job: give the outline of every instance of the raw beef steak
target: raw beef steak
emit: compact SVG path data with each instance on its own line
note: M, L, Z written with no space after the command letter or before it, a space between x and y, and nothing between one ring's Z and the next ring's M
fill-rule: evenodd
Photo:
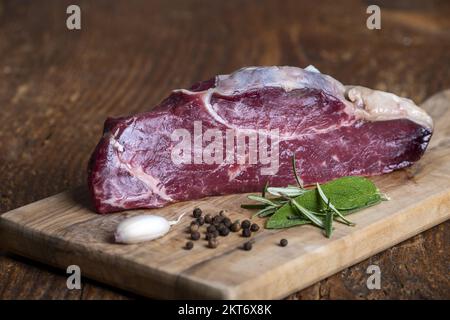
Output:
M123 118L107 118L103 135L92 156L89 164L88 183L97 212L105 213L127 209L163 207L169 203L216 195L260 191L268 180L270 186L284 186L295 183L290 162L295 153L299 174L306 185L351 175L378 175L411 165L422 156L432 135L433 125L431 118L411 101L392 94L356 86L345 86L311 66L305 69L293 67L249 67L196 84L189 89L174 90L169 97L151 111Z

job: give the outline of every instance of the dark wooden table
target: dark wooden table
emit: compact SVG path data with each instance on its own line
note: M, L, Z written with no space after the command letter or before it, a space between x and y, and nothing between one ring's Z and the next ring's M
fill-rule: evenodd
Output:
M147 110L167 95L171 89L186 87L195 81L250 65L285 65L304 66L312 64L347 84L359 84L408 96L419 102L441 90L450 88L450 1L267 1L235 0L211 1L203 0L117 1L0 1L0 213L85 183L86 162L100 135L104 119L110 115L121 115ZM293 295L289 299L450 298L449 267L449 221L417 236ZM82 290L67 291L65 273L3 252L0 258L0 299L128 299L133 295L84 279ZM81 6L81 31L69 31L66 27L66 6L76 3ZM366 286L366 268L372 264L379 265L382 273L382 290L368 290ZM366 9L369 4L381 5L381 30L367 30L366 25Z

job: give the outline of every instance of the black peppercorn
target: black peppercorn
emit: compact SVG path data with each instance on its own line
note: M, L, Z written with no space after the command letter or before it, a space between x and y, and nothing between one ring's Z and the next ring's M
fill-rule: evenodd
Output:
M212 216L210 214L206 214L204 218L204 222L208 224L211 224L212 222Z
M247 228L246 229L242 229L242 236L245 237L250 237L251 235L251 230Z
M250 230L253 232L257 232L259 229L260 228L258 224L254 223L250 226Z
M219 234L222 236L227 236L229 234L230 230L228 228L224 227L220 229L219 230Z
M220 231L216 230L212 233L214 236L214 237L218 237L219 236L219 232Z
M286 239L281 239L280 242L280 246L284 247L288 245L288 240Z
M204 225L205 221L203 217L198 217L196 220L197 224L200 226Z
M213 225L209 225L207 228L207 232L210 233L214 232L215 230L216 232L216 227Z
M251 224L252 223L248 220L244 220L241 224L241 226L243 229L247 229L250 228Z
M191 234L191 239L194 240L199 240L201 236L199 232L197 231L193 232Z
M249 251L252 249L252 243L253 242L249 241L245 243L244 242L243 248L244 250Z
M185 246L185 249L190 250L194 247L194 243L192 241L188 241Z
M189 230L190 233L197 232L199 229L199 225L195 223L194 223L190 225Z
M195 218L199 218L202 214L202 210L199 208L195 208L193 211L193 215Z
M217 227L216 225L216 229L220 231L220 229L223 229L227 227L222 223L220 223Z
M218 215L216 215L215 217L214 215L213 222L213 223L217 225L221 223L223 221L223 217Z
M240 223L237 221L233 223L230 228L232 230L230 231L237 232L241 229Z
M217 236L213 233L206 233L205 238L205 240L208 240L215 237Z
M214 238L210 238L208 241L208 247L211 248L216 248L218 246L219 242L217 238L213 237Z
M224 210L222 210L219 212L219 216L226 217Z
M232 223L230 219L227 217L225 218L224 218L222 222L225 226L229 228L230 227Z

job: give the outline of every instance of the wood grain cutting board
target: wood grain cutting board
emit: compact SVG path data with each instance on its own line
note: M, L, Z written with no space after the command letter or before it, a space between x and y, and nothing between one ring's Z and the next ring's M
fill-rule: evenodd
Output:
M331 239L324 238L320 229L309 226L296 227L282 230L260 230L254 237L256 241L252 251L244 251L239 247L248 239L234 233L223 239L217 249L207 249L205 240L197 241L193 250L189 251L182 249L189 235L183 231L192 219L184 218L183 222L173 227L168 235L155 241L134 245L120 245L112 243L112 235L117 223L127 216L144 213L156 213L173 219L182 212L189 211L198 206L206 213L215 213L224 208L233 220L251 216L251 211L240 209L240 203L248 202L245 195L233 195L175 204L162 209L131 211L108 215L98 215L92 212L85 188L62 193L5 213L0 218L0 244L12 252L52 265L63 268L73 264L80 266L82 275L150 297L171 298L266 299L284 297L446 220L450 217L450 89L432 97L422 105L435 119L435 131L427 152L421 160L411 168L373 178L379 188L390 196L392 200L352 215L351 219L358 224L353 228L338 224ZM277 244L281 238L289 239L289 245L282 248ZM262 224L263 219L253 219Z

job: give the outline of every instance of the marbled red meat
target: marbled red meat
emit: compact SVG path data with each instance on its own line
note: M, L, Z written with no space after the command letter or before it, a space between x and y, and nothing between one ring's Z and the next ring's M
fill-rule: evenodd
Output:
M268 182L272 186L285 186L294 182L290 160L294 154L301 177L306 185L350 175L378 175L411 165L421 157L427 146L432 133L433 125L431 118L411 101L391 94L360 87L346 86L311 67L305 69L290 67L253 67L239 70L230 75L222 75L194 85L188 90L174 90L171 95L151 111L131 116L106 120L103 135L92 156L89 164L88 183L97 212L105 213L128 209L161 207L173 202L195 199L209 196L258 191ZM184 151L184 162L174 161L174 151L180 141L173 136L176 129L195 137L194 127L200 124L202 132L223 132L223 136L204 137L190 144L191 150ZM261 143L266 139L267 152L273 156L269 165L250 157L251 138L244 140L244 149L238 149L238 137L259 133L257 140L256 159L262 159ZM208 144L221 140L221 148L209 153ZM208 155L214 156L215 162L208 161ZM228 131L232 138L226 141ZM242 150L248 150L241 158Z

